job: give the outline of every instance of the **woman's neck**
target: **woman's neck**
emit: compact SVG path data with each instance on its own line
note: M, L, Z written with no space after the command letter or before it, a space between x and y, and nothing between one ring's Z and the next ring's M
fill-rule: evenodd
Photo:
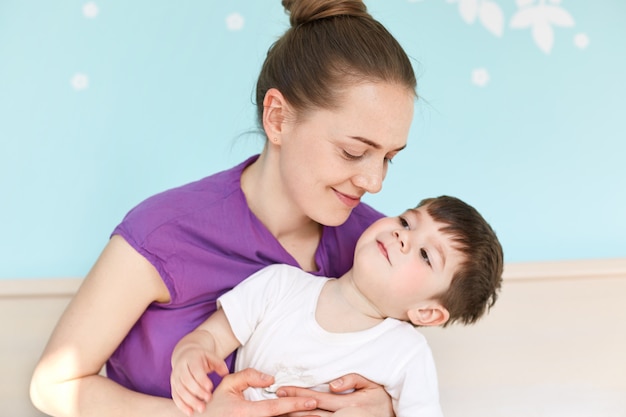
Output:
M259 158L245 169L241 177L241 187L250 209L287 251L298 263L302 269L309 271L318 270L315 261L315 254L321 238L322 227L301 212L286 195L283 191L281 178L277 169L278 161L274 160L264 151Z

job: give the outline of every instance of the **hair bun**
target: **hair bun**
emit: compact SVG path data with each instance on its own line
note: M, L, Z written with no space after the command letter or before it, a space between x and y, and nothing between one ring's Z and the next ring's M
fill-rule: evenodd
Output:
M338 16L370 17L366 7L362 0L282 0L282 4L285 9L290 15L290 23L292 27L296 27L300 25L308 23L315 20Z

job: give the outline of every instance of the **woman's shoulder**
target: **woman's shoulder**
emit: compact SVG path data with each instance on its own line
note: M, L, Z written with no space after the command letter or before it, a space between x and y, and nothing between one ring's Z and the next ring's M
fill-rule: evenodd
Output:
M188 205L192 206L205 206L213 200L219 200L224 198L236 191L240 191L240 178L244 168L250 163L250 159L233 167L213 174L198 180L173 188L167 190L154 195L141 202L137 207L142 208L149 208L173 205L177 208L184 208Z
M146 234L165 225L175 223L181 219L196 217L200 213L204 216L210 215L211 211L215 209L223 210L224 204L238 205L245 204L240 185L240 179L242 171L251 161L253 157L234 167L186 184L158 193L147 198L138 204L128 212L116 230L131 228L137 231L143 230L142 234Z

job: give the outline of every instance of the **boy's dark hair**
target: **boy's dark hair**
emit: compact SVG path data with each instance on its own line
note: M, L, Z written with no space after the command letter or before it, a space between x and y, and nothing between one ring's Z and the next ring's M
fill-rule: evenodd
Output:
M464 257L457 271L453 276L450 286L444 293L439 296L439 300L450 313L449 319L443 326L456 322L464 324L473 324L489 310L496 302L501 285L504 261L502 247L494 231L478 211L458 198L447 196L441 196L422 200L417 207L424 207L430 216L437 222L443 224L440 230L451 237L454 246Z

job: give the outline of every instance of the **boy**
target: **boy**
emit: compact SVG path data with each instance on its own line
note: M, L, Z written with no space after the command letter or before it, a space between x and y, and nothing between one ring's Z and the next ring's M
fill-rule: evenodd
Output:
M396 417L413 416L440 417L436 371L431 353L425 339L413 326L445 326L456 321L466 324L474 323L495 303L501 284L503 264L502 248L493 230L474 208L454 197L443 196L424 200L398 217L383 218L372 224L362 235L356 245L353 267L338 279L316 277L293 266L271 265L256 273L219 299L220 309L178 343L172 356L172 394L177 406L189 415L195 410L202 411L213 387L206 374L210 372L226 375L228 371L223 359L238 347L237 370L251 367L274 376L276 383L265 389L248 389L245 393L248 399L274 398L277 387L291 385L327 389L327 382L347 373L357 373L384 386L391 397ZM335 415L364 415L361 409L339 410Z

